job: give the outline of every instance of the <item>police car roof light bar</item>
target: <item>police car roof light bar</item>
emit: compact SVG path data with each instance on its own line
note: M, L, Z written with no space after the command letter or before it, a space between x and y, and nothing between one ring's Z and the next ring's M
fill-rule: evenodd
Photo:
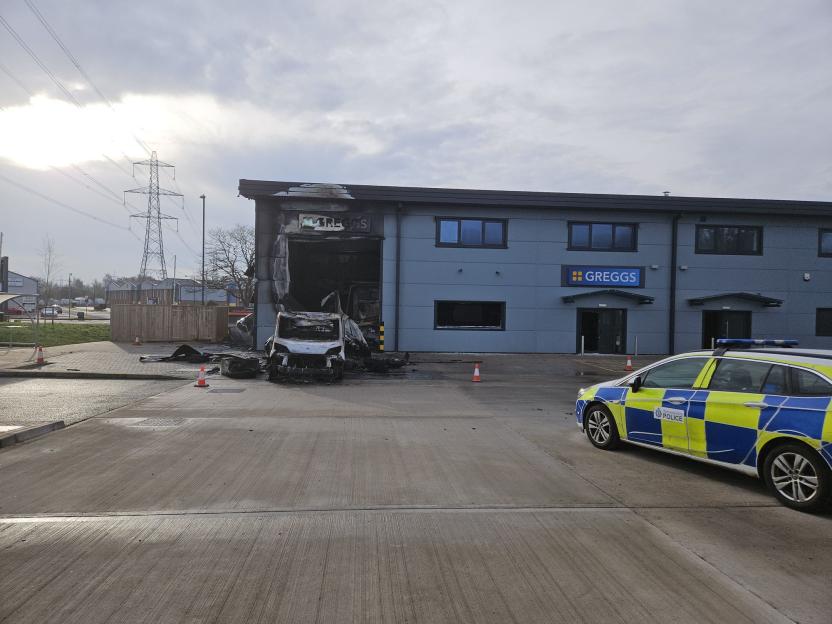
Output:
M767 346L772 346L790 348L799 345L798 341L793 339L716 339L716 348L713 353L714 356L720 356L730 349L746 349Z
M791 347L797 346L799 342L793 339L740 339L726 338L726 339L716 339L716 345L720 347L745 347L768 346Z

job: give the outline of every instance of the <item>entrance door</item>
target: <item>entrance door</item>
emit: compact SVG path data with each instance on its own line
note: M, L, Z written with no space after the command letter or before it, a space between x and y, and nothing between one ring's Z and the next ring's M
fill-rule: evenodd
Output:
M751 338L751 312L745 311L722 311L703 311L703 319L702 323L703 331L702 348L710 349L717 339L726 338Z
M626 348L626 309L610 309L606 308L596 309L578 309L577 351L580 352L582 335L584 339L584 350L588 353L623 354Z

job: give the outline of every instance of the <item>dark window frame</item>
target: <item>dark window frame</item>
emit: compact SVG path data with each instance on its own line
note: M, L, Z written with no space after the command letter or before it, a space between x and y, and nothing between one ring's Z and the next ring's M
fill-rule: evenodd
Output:
M757 360L747 358L731 357L721 357L717 359L716 365L710 375L708 381L708 385L705 389L709 391L727 392L743 394L760 394L764 385L774 366L782 364L777 362L773 362ZM724 362L767 366L768 369L762 377L759 386L754 390L737 390L716 388L712 389L712 383L720 368Z
M764 248L764 230L763 226L748 225L714 224L706 223L704 224L696 224L694 246L696 254L711 255L733 255L756 256L762 256ZM759 248L757 252L729 251L722 251L717 249L711 250L704 250L700 248L699 241L699 232L705 228L732 228L753 230L757 230L758 234Z
M822 242L824 233L828 234L832 234L832 228L819 228L818 233L818 257L832 258L832 252L828 253L823 253L822 248Z
M693 356L681 358L667 362L663 362L651 367L641 375L643 381L647 380L651 372L657 369L680 362L685 362L695 360L702 360L702 364L698 372L692 381L690 386L683 387L679 386L656 387L652 386L641 386L647 389L677 389L682 390L691 389L695 389L695 383L705 368L709 364L711 357L704 355L700 356ZM631 381L623 385L631 385Z
M815 371L810 370L797 367L790 367L789 382L789 396L802 397L819 397L832 396L832 392L819 394L815 393L804 393L798 392L798 383L797 376L800 371L810 376L816 377L826 384L831 385L829 381Z
M820 307L816 308L815 329L815 337L832 337L832 330L828 333L819 333L819 317L821 312L827 312L832 314L832 308L828 307Z
M783 362L773 362L743 358L719 357L715 368L708 381L708 386L703 390L710 390L710 384L714 374L722 361L742 362L768 365L771 366L762 381L761 386L757 392L728 390L718 390L721 392L730 392L742 394L762 394L768 378L776 368L786 368L786 382L787 386L785 394L777 394L773 396L797 397L828 396L832 395L803 393L798 393L797 375L799 371L816 377L822 381L831 385L832 383L824 376L815 371Z
M449 217L437 216L435 219L435 246L449 248L465 248L508 249L508 219L476 217ZM464 244L462 241L461 221L481 221L481 239L483 242L479 244ZM485 223L498 223L502 225L503 240L502 244L497 245L485 243ZM457 243L448 243L440 241L441 225L442 221L455 221L457 224Z
M607 253L611 252L628 253L633 253L638 251L638 237L639 223L635 222L588 221L568 221L567 226L568 234L567 251L585 251ZM592 229L593 225L612 225L613 231L612 246L608 248L592 248ZM632 231L632 242L630 247L626 248L615 248L615 226L623 226L630 227ZM574 246L573 239L572 229L574 225L588 225L590 230L588 246Z
M434 330L443 331L449 330L452 331L505 331L506 327L506 301L470 300L434 300ZM440 304L496 304L500 305L501 323L499 327L475 326L440 326L438 322L438 313Z

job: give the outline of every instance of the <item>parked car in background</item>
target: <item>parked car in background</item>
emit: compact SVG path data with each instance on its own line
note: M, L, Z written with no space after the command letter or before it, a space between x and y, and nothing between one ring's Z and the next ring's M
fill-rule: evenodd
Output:
M64 311L58 306L47 306L41 309L41 316L45 318L53 317L53 318L58 316Z

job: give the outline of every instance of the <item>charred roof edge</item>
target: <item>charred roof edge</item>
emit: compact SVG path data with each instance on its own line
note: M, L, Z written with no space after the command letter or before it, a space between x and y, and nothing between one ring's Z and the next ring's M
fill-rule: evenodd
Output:
M290 199L294 200L315 199L335 199L418 204L499 205L520 208L549 208L553 209L584 208L678 213L735 211L744 213L785 214L832 217L832 202L801 200L707 197L637 195L492 190L335 184L318 184L283 181L270 181L240 179L239 194L249 199Z

